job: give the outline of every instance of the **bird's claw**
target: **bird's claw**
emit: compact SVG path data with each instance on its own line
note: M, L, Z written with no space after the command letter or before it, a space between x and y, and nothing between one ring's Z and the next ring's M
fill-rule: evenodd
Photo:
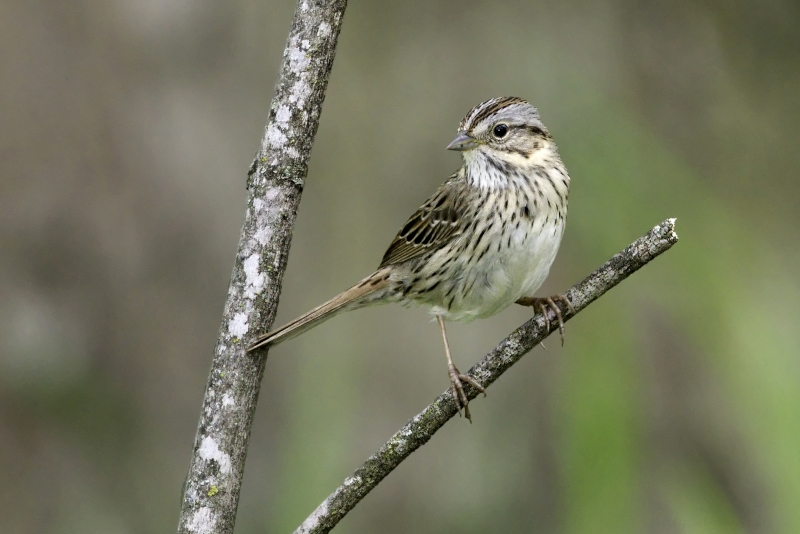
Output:
M448 372L451 383L451 389L460 416L461 414L461 409L464 408L464 416L471 422L471 415L468 406L469 400L464 389L462 381L467 382L485 396L486 396L485 388L479 384L476 380L468 375L462 374L459 371L454 365L451 365Z
M544 318L546 331L550 331L550 323L548 309L552 309L558 321L560 335L562 347L564 343L565 328L563 316L559 307L555 301L559 301L565 304L569 313L574 315L575 311L566 295L560 294L549 297L540 298L536 297L527 299L520 299L519 304L532 306L536 312L541 312Z

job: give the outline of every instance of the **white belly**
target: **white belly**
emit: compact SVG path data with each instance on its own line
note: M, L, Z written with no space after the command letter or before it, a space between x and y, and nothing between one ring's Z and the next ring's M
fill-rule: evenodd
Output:
M483 318L496 314L523 297L531 297L548 276L550 267L557 253L565 224L552 222L545 225L537 224L532 228L528 226L527 237L524 229L514 231L510 230L502 236L503 242L498 253L489 254L467 272L462 273L462 284L463 292L455 291L461 295L447 307L441 303L430 302L432 315L442 315L446 320L468 322L476 318ZM506 246L511 237L511 247Z

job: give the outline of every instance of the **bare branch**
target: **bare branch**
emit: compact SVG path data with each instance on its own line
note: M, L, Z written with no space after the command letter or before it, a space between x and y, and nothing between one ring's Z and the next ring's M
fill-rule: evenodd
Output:
M232 534L234 526L250 433L266 359L266 350L254 355L245 354L245 348L257 332L268 331L274 319L298 204L307 172L307 164L316 131L344 11L347 0L299 0L284 54L280 75L261 146L248 178L249 200L205 397L190 467L184 489L178 533Z
M295 532L295 534L327 533L368 493L409 455L427 442L437 430L458 413L455 401L450 392L446 391L424 410L412 419L361 466L314 511ZM616 255L593 273L569 290L566 294L577 313L599 297L677 242L678 237L674 230L675 219L668 219ZM550 328L546 329L544 316L539 314L517 329L472 368L468 373L486 388L490 385L523 356L559 326L553 312L549 311L552 315L549 319ZM468 396L472 400L479 392L467 384ZM567 310L558 303L565 318Z

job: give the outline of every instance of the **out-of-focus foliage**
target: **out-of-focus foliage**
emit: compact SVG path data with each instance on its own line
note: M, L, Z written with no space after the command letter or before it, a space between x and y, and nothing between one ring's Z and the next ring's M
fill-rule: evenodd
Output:
M374 2L350 1L294 238L278 321L285 321L370 273L403 220L459 165L457 155L443 151L470 106L492 96L518 95L538 106L573 177L569 222L562 249L543 292L563 290L668 215L678 217L679 245L568 323L566 346L534 351L472 406L475 423L456 419L377 488L339 527L342 532L697 533L800 533L800 209L800 8L792 1L438 1ZM244 207L245 175L261 135L293 7L293 1L6 0L0 12L0 531L20 533L153 533L173 530ZM250 447L237 532L288 532L397 428L448 386L438 331L422 311L388 306L350 313L271 351ZM522 308L449 331L456 361L465 369L531 313Z

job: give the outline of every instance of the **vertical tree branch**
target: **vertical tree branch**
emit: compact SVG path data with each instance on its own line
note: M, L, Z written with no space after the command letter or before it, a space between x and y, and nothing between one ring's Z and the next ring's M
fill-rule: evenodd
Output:
M296 529L295 534L321 534L329 532L350 510L396 467L416 450L429 441L435 432L459 412L449 389L443 393L395 434L339 487ZM670 248L679 239L674 230L675 219L668 219L655 227L615 256L566 293L576 314L630 275ZM555 314L549 311L549 329L541 313L514 331L492 351L470 369L469 374L485 387L489 386L523 356L558 327ZM478 394L477 389L465 384L470 400ZM557 301L566 321L575 315L567 316L565 307Z
M261 146L249 174L248 185L249 193L248 204L206 391L192 459L184 490L178 533L232 534L234 526L250 433L266 359L266 350L254 355L244 354L247 343L258 333L268 330L274 319L298 204L307 172L307 164L317 127L347 0L299 0L284 53L280 75Z

